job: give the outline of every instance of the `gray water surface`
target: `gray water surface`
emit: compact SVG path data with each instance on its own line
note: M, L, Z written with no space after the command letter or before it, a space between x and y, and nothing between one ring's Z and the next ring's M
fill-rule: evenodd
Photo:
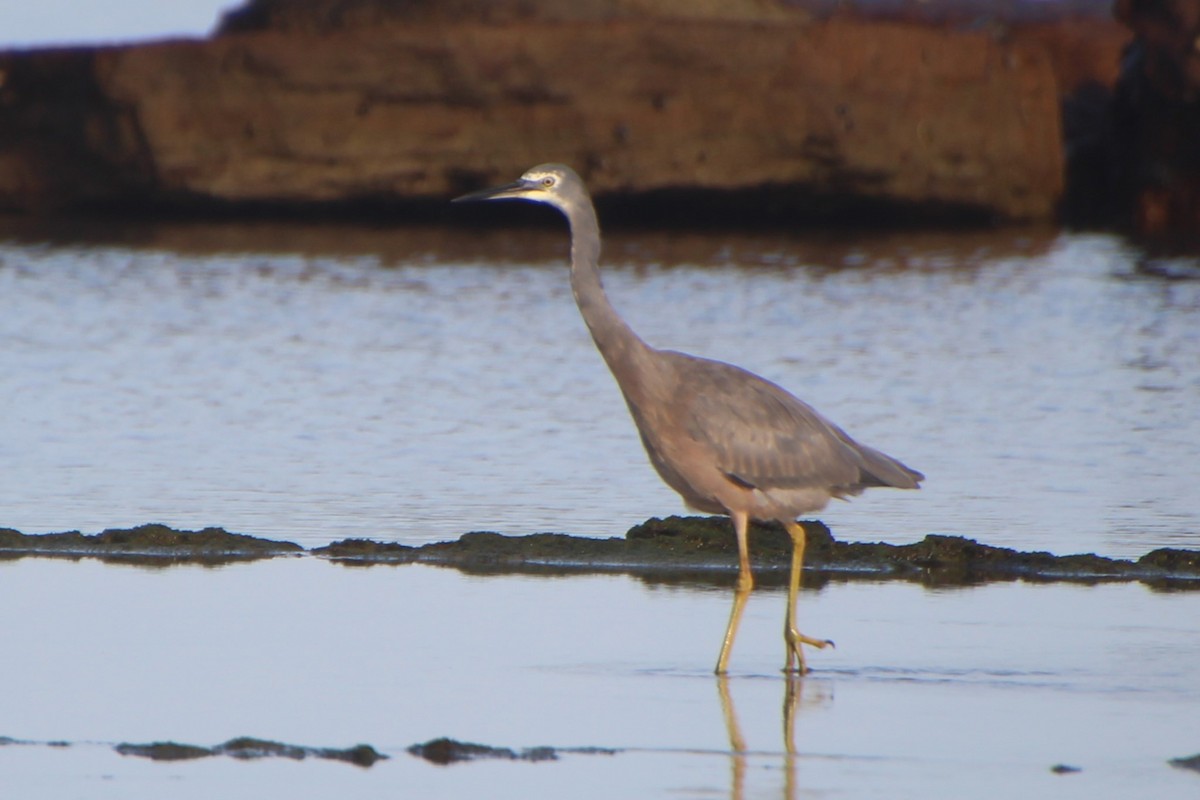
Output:
M155 520L187 529L210 525L313 545L353 536L418 543L483 529L515 534L551 530L581 535L621 535L632 523L685 510L648 466L626 410L573 305L564 266L566 231L263 225L174 225L48 229L10 221L0 235L0 470L0 524L32 532L129 526ZM1026 549L1136 556L1158 546L1200 543L1200 281L1166 280L1139 272L1144 255L1114 236L1007 230L981 233L855 236L623 233L608 236L606 284L616 305L651 344L736 362L789 388L864 441L899 457L929 476L922 492L875 492L822 514L841 538L904 542L938 531Z
M726 681L711 676L731 592L620 576L483 577L424 566L349 568L308 556L221 567L152 568L33 558L0 562L0 738L0 785L8 796L58 798L615 798L1195 798L1200 777L1167 764L1200 751L1200 595L1122 583L1092 586L1014 582L941 591L907 583L835 582L801 593L800 627L839 646L810 655L815 673L794 685L781 675L783 592L761 588L750 598ZM209 525L316 545L351 535L418 543L480 529L618 536L640 520L683 510L647 464L619 395L571 303L561 231L211 225L48 230L11 222L0 234L0 524L32 532L117 527L157 520L188 529ZM735 361L791 388L864 441L893 453L930 476L921 492L874 492L821 514L843 539L908 541L942 531L1025 549L1135 556L1159 546L1200 544L1200 282L1147 275L1145 256L1112 236L1003 231L972 234L820 237L625 233L609 237L607 283L616 304L650 343ZM368 743L391 758L365 770L335 762L217 758L161 763L117 754L114 744L166 741L211 746L242 735L319 748ZM407 754L407 746L442 736L499 747L611 748L540 763L492 761L439 768Z
M1200 700L1200 594L1158 592L1132 584L1094 586L1002 584L937 592L906 583L834 583L802 593L800 618L806 632L836 638L838 649L815 652L789 712L783 666L783 591L757 591L750 599L726 682L710 674L731 598L726 591L650 584L623 575L558 578L474 577L430 566L346 568L307 557L217 568L150 569L42 559L0 562L0 635L4 640L0 733L35 743L0 746L0 782L7 796L51 798L492 798L888 798L1195 798L1200 777L1166 763L1200 750L1196 721ZM167 741L212 746L239 735L320 747L368 743L390 757L367 770L334 762L218 758L160 763L116 754L113 744ZM488 761L439 767L408 755L407 746L442 736L499 747L609 748L614 754L570 754L548 763ZM1051 771L1058 763L1082 770L1065 776Z

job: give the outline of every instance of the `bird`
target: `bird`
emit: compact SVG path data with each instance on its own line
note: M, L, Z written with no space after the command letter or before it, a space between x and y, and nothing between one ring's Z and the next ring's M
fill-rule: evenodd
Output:
M694 510L731 518L739 557L734 599L714 672L725 675L745 604L754 584L750 566L748 535L750 519L780 522L791 537L792 547L784 636L786 652L785 673L807 673L803 645L826 648L834 642L801 634L796 623L796 608L807 536L797 517L823 509L832 498L846 499L874 486L916 490L925 476L890 456L859 443L809 405L773 382L732 364L650 346L638 336L610 303L600 276L601 235L593 202L581 177L567 165L549 162L529 169L514 182L453 198L455 202L522 200L551 205L565 216L570 228L570 283L576 304L596 346L618 384L652 466L663 480Z

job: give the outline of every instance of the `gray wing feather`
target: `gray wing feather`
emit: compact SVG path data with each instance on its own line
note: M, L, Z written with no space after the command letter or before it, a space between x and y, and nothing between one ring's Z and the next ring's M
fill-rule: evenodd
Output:
M680 389L689 395L680 401L686 412L686 429L693 438L709 447L716 458L717 466L734 480L759 488L830 488L834 494L855 494L870 485L913 487L922 476L882 453L860 445L808 405L779 386L730 364L684 356L688 362L680 364Z

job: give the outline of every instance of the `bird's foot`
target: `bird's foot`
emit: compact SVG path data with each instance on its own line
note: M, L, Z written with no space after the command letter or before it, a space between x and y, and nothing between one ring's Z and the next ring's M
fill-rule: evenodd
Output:
M819 639L802 634L798 630L789 627L785 631L785 638L787 657L784 673L807 674L808 670L802 648L804 644L820 649L828 647L837 647L832 640L824 639Z

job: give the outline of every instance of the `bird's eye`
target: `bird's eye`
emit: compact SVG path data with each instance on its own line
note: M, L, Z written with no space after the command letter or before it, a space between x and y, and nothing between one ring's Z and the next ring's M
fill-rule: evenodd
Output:
M542 184L544 188L549 188L553 187L556 181L554 177L550 176L542 178Z

